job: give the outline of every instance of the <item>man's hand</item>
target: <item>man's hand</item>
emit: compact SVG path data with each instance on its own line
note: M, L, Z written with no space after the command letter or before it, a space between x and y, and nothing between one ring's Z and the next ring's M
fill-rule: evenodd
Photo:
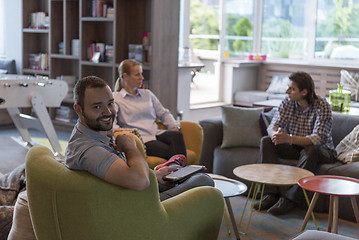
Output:
M290 136L284 131L285 130L281 128L277 128L279 129L275 132L271 138L272 142L276 145L280 144L289 143L290 141Z
M154 172L156 175L156 177L159 183L164 184L169 184L169 182L164 181L163 178L165 176L179 169L177 167L165 166L167 167L163 167L158 170L155 170Z
M118 134L116 138L116 142L114 146L114 147L117 151L124 152L125 152L130 149L136 148L136 143L135 139L131 136L126 134Z

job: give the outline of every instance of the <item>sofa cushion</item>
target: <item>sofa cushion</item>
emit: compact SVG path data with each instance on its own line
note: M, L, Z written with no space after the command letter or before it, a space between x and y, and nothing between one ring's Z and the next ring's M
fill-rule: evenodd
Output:
M336 112L332 112L333 116L332 133L334 145L337 146L342 139L353 130L355 126L359 125L359 116L353 116Z
M249 147L259 147L261 136L262 138L259 121L259 115L263 112L264 108L249 108L237 107L224 106L222 109L223 135L223 141L221 147L224 148L244 146Z
M249 91L238 91L234 93L234 102L237 106L238 105L252 106L254 102L264 101L268 100L270 94L265 92L265 91L256 90L253 90Z
M274 108L267 112L262 112L260 115L259 121L261 130L263 136L267 136L268 134L267 129L277 110L278 109Z
M359 125L357 125L346 137L341 140L341 141L336 147L337 155L338 153L337 159L345 163L359 161Z
M288 85L290 81L288 77L289 76L273 76L270 84L267 90L265 91L268 93L274 93L281 94L285 93L288 88Z
M6 71L6 73L11 74L15 74L17 73L16 68L16 63L14 59L2 58L0 58L0 69L2 69Z

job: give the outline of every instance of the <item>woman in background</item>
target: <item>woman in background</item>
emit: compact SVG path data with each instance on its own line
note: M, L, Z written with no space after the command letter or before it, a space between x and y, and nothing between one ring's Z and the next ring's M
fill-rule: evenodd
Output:
M155 169L159 169L164 166L175 165L185 166L186 162L186 149L182 133L180 131L180 123L174 119L173 115L165 108L154 94L148 89L141 89L144 78L142 74L142 67L140 63L134 60L126 59L120 63L120 66L118 67L119 77L116 82L113 96L118 109L114 124L114 128L136 128L141 135L146 147L147 155L160 157L170 160L165 163L156 166ZM160 120L167 128L168 130L159 129L156 120Z

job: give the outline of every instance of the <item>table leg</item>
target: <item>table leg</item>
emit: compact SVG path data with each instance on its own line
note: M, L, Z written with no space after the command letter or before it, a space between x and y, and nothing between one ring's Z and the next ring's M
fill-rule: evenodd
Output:
M247 224L246 229L244 233L247 233L250 223L251 219L254 209L254 204L257 197L258 191L258 189L260 189L261 184L257 183L256 182L253 193L252 194L252 200L250 210L250 214ZM260 201L262 200L261 198Z
M248 201L252 193L253 190L254 192L254 188L255 184L252 182L247 196L245 204L243 208L241 217L239 222L238 229L240 229L244 215L245 211L247 207Z
M225 198L225 200L228 212L229 212L229 214L232 224L235 235L237 240L240 240L239 233L236 225L234 216L230 201L228 198Z
M352 196L350 197L354 213L356 220L359 226L359 213L357 204L355 196Z
M264 193L265 188L265 184L263 184L262 187L260 199L259 202L260 200L259 204L260 202L258 210L259 212L261 210L261 206ZM252 202L253 204L254 207L254 201ZM256 197L255 198L256 200Z
M310 217L316 203L318 199L319 195L319 193L315 192L313 196L312 200L310 204L304 219L302 225L300 229L300 232L304 231L305 228Z
M329 207L328 220L328 227L327 231L330 232L332 231L333 217L333 197L334 196L330 195Z
M339 203L339 196L334 196L333 205L334 209L333 210L333 233L337 234L338 232L338 219Z
M227 214L228 209L229 208L225 209L224 213L224 217L223 215L225 223L227 227L228 233L229 236L231 233L230 226Z
M309 198L305 189L302 189L303 191L304 196L307 204L309 209L310 206L310 203ZM311 212L313 213L311 213L314 224L315 224L316 230L319 230L319 226L317 222L313 211Z

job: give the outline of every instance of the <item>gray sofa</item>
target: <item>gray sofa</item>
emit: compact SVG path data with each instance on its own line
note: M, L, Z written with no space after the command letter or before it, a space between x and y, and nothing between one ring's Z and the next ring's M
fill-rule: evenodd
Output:
M16 63L14 59L2 58L0 58L0 70L2 70L5 72L3 73L12 74L16 74L17 72L16 67Z
M245 147L221 148L221 145L223 137L223 127L221 117L206 119L199 122L203 129L204 138L202 154L200 160L200 164L205 165L209 172L222 175L234 179L238 179L232 172L235 167L247 164L257 163L259 158L259 147ZM359 124L359 116L348 115L334 112L333 115L333 141L336 146L355 126ZM336 175L359 178L359 162L343 164L339 161L333 164L324 164L319 167L315 173L317 175ZM340 200L339 213L339 217L346 220L355 221L355 217L351 206L350 199L346 197L341 197ZM319 212L328 212L329 197L322 195L319 198L314 211ZM307 207L305 203L299 207L306 209ZM357 202L359 202L359 195L357 198Z

